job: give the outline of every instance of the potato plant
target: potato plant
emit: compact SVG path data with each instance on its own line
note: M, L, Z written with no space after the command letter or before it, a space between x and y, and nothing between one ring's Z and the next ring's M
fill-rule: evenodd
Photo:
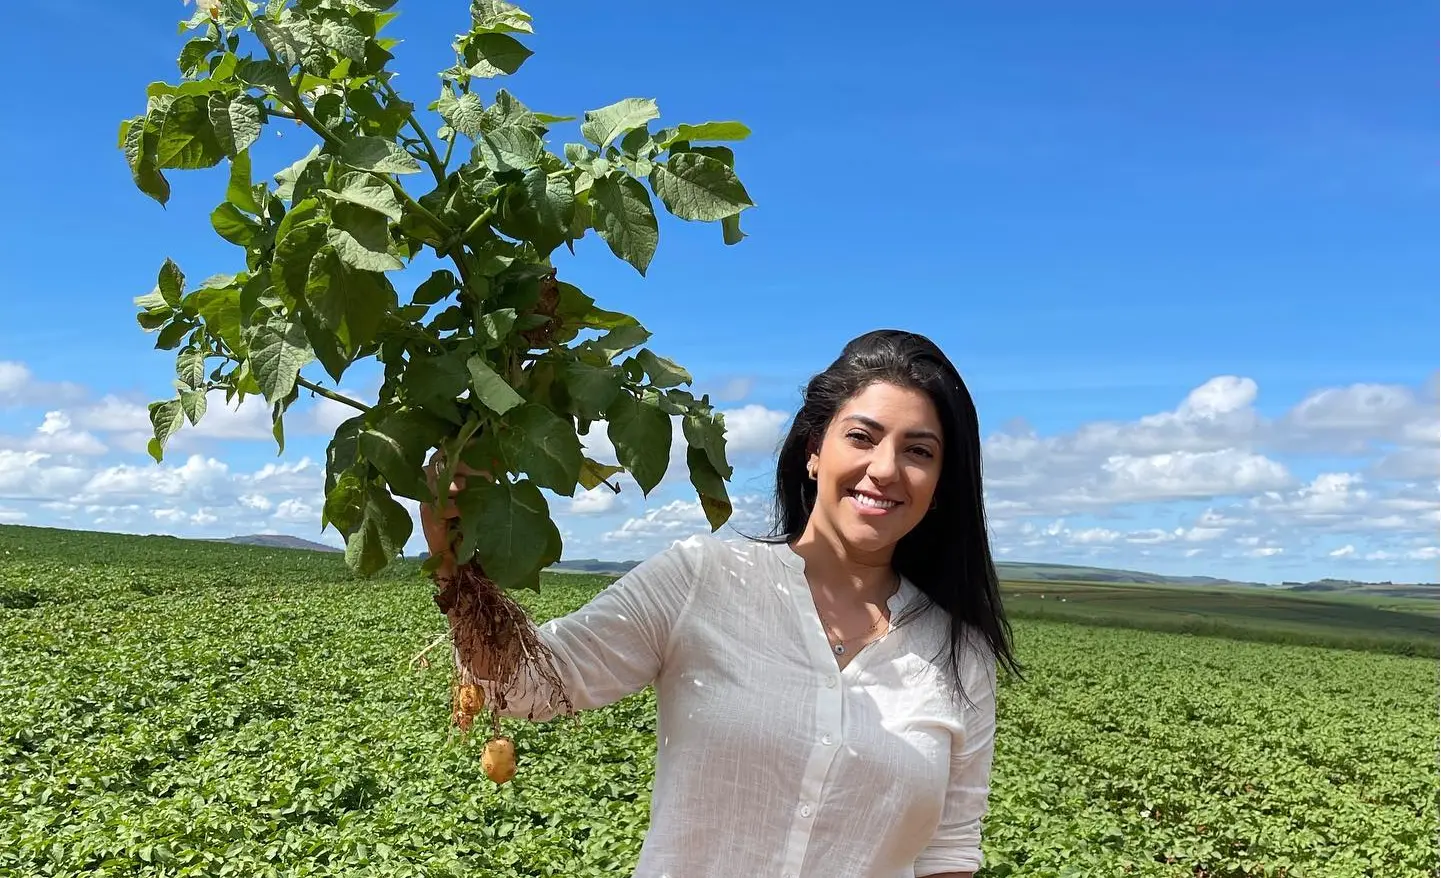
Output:
M579 141L551 151L551 128L576 119L534 111L491 81L513 74L533 54L519 39L532 32L532 16L503 0L472 0L467 30L453 41L454 62L440 72L440 94L427 105L445 123L430 131L394 86L387 28L395 0L198 0L178 62L180 80L149 85L144 113L122 123L118 137L137 188L164 205L171 194L167 171L229 165L228 186L210 217L214 232L243 251L243 268L189 287L178 265L165 259L155 289L137 299L139 325L158 334L157 348L176 351L176 397L151 404L151 455L160 462L169 437L205 416L207 394L222 389L227 405L257 395L267 402L282 451L286 410L306 391L349 405L357 414L339 426L327 449L323 524L344 534L348 565L366 575L386 567L412 537L413 519L397 497L433 504L458 471L487 474L464 482L453 536L459 570L437 580L436 601L450 619L460 688L476 685L470 670L482 651L499 661L500 684L549 666L508 589L539 589L541 571L561 557L562 541L542 489L564 496L599 487L624 471L649 495L666 473L675 420L684 434L690 478L713 529L730 516L724 420L680 365L646 347L651 334L631 315L605 309L558 274L551 256L593 233L643 276L658 246L655 200L681 220L719 223L726 245L741 241L740 214L753 205L724 142L745 139L749 129L734 121L656 127L660 111L650 98L628 98L579 117ZM315 146L268 181L254 176L250 148L276 119L312 131ZM356 362L378 361L384 376L376 400L354 400L314 380L317 369L338 384ZM587 458L580 438L603 423L620 466ZM406 292L397 288L399 272L421 256L445 263Z

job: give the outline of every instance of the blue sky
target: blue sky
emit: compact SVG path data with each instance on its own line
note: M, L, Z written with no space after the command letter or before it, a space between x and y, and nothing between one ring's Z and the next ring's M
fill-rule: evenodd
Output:
M738 521L756 528L764 511L768 457L803 382L855 334L882 325L926 331L955 359L980 405L997 545L1003 558L1088 563L1271 580L1332 576L1437 579L1437 334L1434 5L1318 3L963 3L897 10L870 5L737 2L721 8L676 4L624 15L604 6L536 5L535 57L505 85L535 109L571 115L628 96L655 97L667 122L741 118L755 133L739 150L738 168L759 208L745 214L746 242L725 249L715 228L663 221L658 256L644 281L592 237L561 270L607 306L634 313L655 333L653 347L692 368L699 389L723 398L736 434ZM174 77L180 3L133 4L122 17L111 3L21 1L0 70L9 81L51 84L14 92L0 156L12 171L0 280L7 320L0 324L0 521L200 536L271 530L318 538L318 467L334 410L316 405L297 413L287 453L278 459L257 411L215 412L157 467L143 454L144 402L169 395L173 361L135 326L131 298L148 290L167 255L193 279L236 268L238 253L211 232L206 216L223 195L223 170L171 174L174 199L163 209L134 189L114 140L118 121L143 109L145 84ZM655 495L554 501L572 557L637 558L702 525L681 471ZM434 71L450 63L449 39L466 24L466 3L410 0L400 4L397 88L421 104L435 96ZM305 132L287 123L268 129L254 159L258 173L279 171L311 146ZM99 21L116 55L90 47ZM369 390L364 369L347 389ZM578 137L561 127L551 147Z

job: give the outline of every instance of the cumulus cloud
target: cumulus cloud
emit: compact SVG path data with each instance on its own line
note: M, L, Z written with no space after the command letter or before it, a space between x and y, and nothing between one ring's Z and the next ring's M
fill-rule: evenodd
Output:
M0 361L0 408L36 405L50 405L84 397L84 388L69 382L53 382L37 380L26 364L12 361Z
M672 541L710 529L699 500L675 500L647 510L641 515L629 518L613 530L604 534L603 541L612 544L622 544L653 550L663 547ZM766 533L769 525L767 500L757 495L743 495L733 499L734 514L721 533L732 531L752 535Z

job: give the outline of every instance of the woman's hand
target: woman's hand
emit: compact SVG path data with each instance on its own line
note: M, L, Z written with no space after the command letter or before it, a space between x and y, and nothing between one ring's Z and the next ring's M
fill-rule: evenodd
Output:
M452 578L457 572L457 562L454 550L454 541L457 536L451 525L452 520L457 519L459 514L455 501L456 495L465 488L467 476L490 477L486 473L473 469L460 460L445 496L441 497L436 485L443 469L443 457L438 449L432 455L425 468L428 483L433 493L438 494L436 503L420 503L421 527L430 555L441 559L435 573L442 578Z

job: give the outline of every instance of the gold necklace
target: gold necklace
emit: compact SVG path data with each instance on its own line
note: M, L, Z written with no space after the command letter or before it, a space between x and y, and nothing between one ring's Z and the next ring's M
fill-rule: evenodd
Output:
M833 652L838 656L846 653L846 644L867 638L886 620L884 608L870 627L865 632L850 638L838 638L831 635L830 630L826 631L827 640L831 644ZM839 630L833 620L823 617L822 621L832 630ZM899 590L900 580L897 575L895 592Z
M838 656L846 654L846 644L864 639L877 629L886 618L883 611L868 630L854 637L845 639L835 639L828 630L827 639L832 645L833 652ZM830 628L835 629L834 623L830 622Z

